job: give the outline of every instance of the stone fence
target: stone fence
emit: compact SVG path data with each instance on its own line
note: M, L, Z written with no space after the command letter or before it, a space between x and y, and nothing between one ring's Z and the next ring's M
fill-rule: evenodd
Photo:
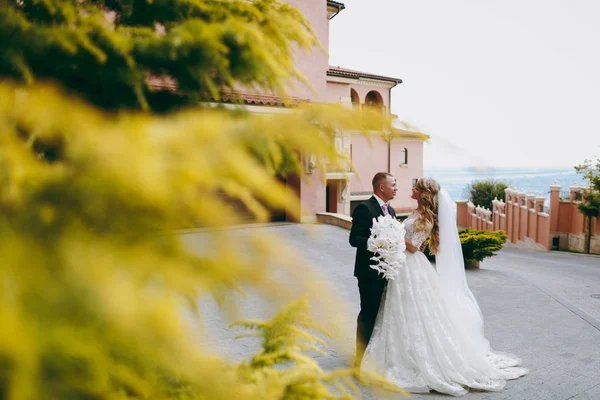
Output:
M544 205L546 198L510 188L505 190L505 197L506 201L494 200L492 210L477 206L468 201L457 201L457 224L461 227L488 231L501 230L506 232L509 241L520 247L542 250L556 249L583 252L585 248L585 233L587 226L584 216L578 209L583 188L575 184L569 188L569 199L561 198L561 186L555 183L550 188L549 210L545 210ZM591 253L600 255L600 221L596 218L592 218L592 226Z

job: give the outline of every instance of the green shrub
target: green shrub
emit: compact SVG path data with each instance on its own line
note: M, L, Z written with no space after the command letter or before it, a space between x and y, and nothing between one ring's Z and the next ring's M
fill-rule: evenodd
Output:
M507 238L505 232L500 230L491 232L480 230L467 229L459 230L459 235L461 242L464 262L467 267L476 261L481 261L485 258L496 255L496 252L500 250L506 242ZM428 244L424 251L425 254L430 261L435 261L435 256L430 254L429 250L429 246Z
M492 208L492 201L495 199L505 201L505 189L508 188L507 182L497 181L491 178L486 180L478 180L474 181L468 185L467 190L468 199L475 205L487 208L491 210Z
M496 255L496 252L500 250L506 242L507 238L505 232L501 230L493 231L493 232L478 230L472 230L467 228L459 231L465 265L469 265L474 261L481 261L485 258Z

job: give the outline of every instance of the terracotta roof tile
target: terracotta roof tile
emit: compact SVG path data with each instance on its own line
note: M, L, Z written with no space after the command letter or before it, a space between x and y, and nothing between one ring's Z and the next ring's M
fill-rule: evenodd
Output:
M252 105L263 105L284 107L297 105L309 101L296 97L290 97L286 99L279 96L244 92L239 92L225 91L220 93L220 98L209 94L206 97L214 101L229 103L242 103ZM148 78L148 82L152 89L157 90L167 90L173 92L177 92L177 84L175 80L169 77L159 77L153 76Z
M222 92L219 99L213 96L212 97L213 100L229 103L239 103L259 105L279 106L280 107L293 106L309 101L307 100L296 97L283 98L279 96L242 92Z

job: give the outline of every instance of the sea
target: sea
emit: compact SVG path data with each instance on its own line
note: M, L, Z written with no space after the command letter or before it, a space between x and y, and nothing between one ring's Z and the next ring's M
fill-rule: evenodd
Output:
M580 186L585 186L588 182L572 168L488 168L484 169L470 168L424 168L424 175L434 179L449 192L453 200L467 200L469 196L467 190L468 185L474 181L491 179L504 182L512 188L529 193L546 197L545 205L548 206L549 200L549 186L556 181L561 187L561 197L567 195L570 186L576 182Z

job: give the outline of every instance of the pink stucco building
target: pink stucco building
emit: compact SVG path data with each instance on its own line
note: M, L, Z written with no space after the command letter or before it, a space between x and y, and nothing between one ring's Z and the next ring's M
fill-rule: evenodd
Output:
M353 163L353 168L346 172L327 171L326 182L320 181L320 177L307 167L305 173L313 173L314 177L309 178L310 185L302 183L300 194L302 202L302 221L307 222L316 219L316 213L327 212L350 215L355 205L372 196L371 179L374 174L381 171L391 172L397 179L400 194L390 203L399 213L405 212L416 206L410 195L413 182L423 175L423 145L424 135L409 130L389 127L391 128L369 140L357 132L342 132L337 139L338 150L350 155ZM376 107L389 116L393 88L402 83L401 79L379 75L374 72L361 72L337 66L330 66L327 55L316 49L311 55L298 55L298 66L316 88L318 93L307 91L296 92L296 96L319 102L340 102L352 107ZM331 51L329 47L329 23L335 23L334 19L345 7L341 2L321 0L287 0L302 12L310 21L324 48ZM343 14L336 18L343 18Z
M353 167L346 171L326 171L326 181L322 181L320 171L313 171L306 156L303 180L298 177L288 179L287 185L299 194L301 201L301 222L311 222L317 219L317 213L330 212L349 216L355 205L372 196L371 179L376 172L384 171L391 172L397 179L400 194L390 203L399 213L405 212L417 206L409 196L414 181L423 175L423 145L424 135L410 130L391 128L371 138L371 143L359 132L343 132L338 135L337 142L338 150L351 156ZM344 4L329 0L286 0L292 5L299 9L311 23L325 52L315 48L311 54L298 52L296 60L298 68L312 84L316 92L302 85L291 94L296 98L313 102L345 103L350 107L376 107L386 114L390 115L391 89L402 83L401 79L379 75L374 72L362 72L336 66L329 65L329 28L330 24L335 22L334 17L343 18L343 13L337 17L345 8ZM270 96L261 96L262 100L255 96L250 103L268 108L278 104Z
M344 171L325 171L326 181L322 179L321 171L315 171L311 166L309 155L303 155L303 177L296 176L287 178L286 185L298 194L301 200L301 208L297 214L301 216L301 222L311 222L317 220L317 213L334 213L349 216L354 206L372 195L371 180L375 173L384 171L392 173L397 179L400 194L390 204L401 213L415 207L416 203L409 197L413 182L423 174L423 142L425 135L405 129L389 128L371 137L371 143L360 132L341 132L335 140L339 151L351 157L353 166ZM311 84L314 90L299 82L289 94L293 100L317 103L341 103L354 108L374 107L390 117L391 89L402 83L400 79L329 65L329 27L335 17L346 8L344 4L330 0L284 0L299 10L310 22L321 44L321 48L316 48L311 52L298 51L296 55L296 66ZM276 96L264 93L250 92L240 87L237 93L224 93L220 100L225 103L242 101L249 111L264 113L287 112L284 101ZM273 220L291 220L284 212L273 211Z

